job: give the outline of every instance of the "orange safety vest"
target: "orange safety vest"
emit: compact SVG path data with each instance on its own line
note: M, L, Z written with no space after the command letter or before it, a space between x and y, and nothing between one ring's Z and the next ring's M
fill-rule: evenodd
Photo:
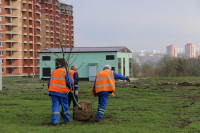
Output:
M66 86L66 79L65 81L66 74L66 70L62 68L57 68L59 69L54 70L51 75L49 90L50 91L62 93L67 93L71 90Z
M73 80L73 85L74 83L74 76L75 70L68 70L68 71L70 74Z
M99 71L101 72L97 73L96 77L95 92L96 93L98 93L104 91L112 91L112 95L114 96L115 89L115 85L114 72L110 70L102 70L104 71Z

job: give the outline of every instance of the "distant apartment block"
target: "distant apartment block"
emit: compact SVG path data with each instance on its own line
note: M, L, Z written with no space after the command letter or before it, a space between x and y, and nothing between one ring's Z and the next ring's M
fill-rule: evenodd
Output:
M73 13L73 6L62 3L57 0L0 0L0 57L2 60L2 71L3 76L18 76L39 75L39 56L38 52L42 50L42 49L58 47L61 45L64 45L68 47L74 47L74 36Z
M185 57L188 58L195 58L196 56L196 45L189 43L185 45Z
M173 57L177 57L177 46L173 45L168 46L166 47L167 55Z

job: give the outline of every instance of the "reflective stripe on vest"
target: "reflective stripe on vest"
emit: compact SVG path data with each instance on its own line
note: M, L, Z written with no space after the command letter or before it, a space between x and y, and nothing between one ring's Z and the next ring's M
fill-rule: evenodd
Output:
M95 92L97 93L103 91L112 91L114 96L115 86L115 81L113 73L113 71L109 70L104 70L102 71L98 73L97 73L96 77L96 81Z
M95 87L98 88L104 86L116 86L112 84L102 84L104 85L99 85Z
M99 78L95 81L106 80L114 80L114 78L112 78L112 71L110 71L110 78ZM98 77L100 77L99 73L98 72Z
M51 83L53 84L49 84L51 85L61 87L66 88L66 86L65 85L61 85L55 84Z

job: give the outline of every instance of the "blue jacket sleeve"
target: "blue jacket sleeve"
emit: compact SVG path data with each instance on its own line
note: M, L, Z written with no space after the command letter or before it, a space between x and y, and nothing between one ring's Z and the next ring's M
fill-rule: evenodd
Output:
M79 77L77 72L75 72L74 75L74 89L77 90L78 88L78 83Z
M70 82L71 84L72 90L74 90L73 81L73 79L72 79L70 74L69 71L67 76L67 73L65 79L67 84L66 84L69 88L70 83L69 85L68 79L68 75L69 75Z
M50 85L50 83L51 77L48 82L48 89Z
M95 79L93 87L93 92L95 92L96 80L97 79Z
M127 77L120 74L118 74L114 72L114 79L118 79L125 80L127 79Z

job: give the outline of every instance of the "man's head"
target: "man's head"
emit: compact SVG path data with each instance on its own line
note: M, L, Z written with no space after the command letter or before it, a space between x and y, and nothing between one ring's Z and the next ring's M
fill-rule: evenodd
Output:
M109 65L105 65L103 69L104 70L111 70L111 66Z
M72 65L71 68L71 70L73 70L77 71L77 66L76 65Z
M66 62L62 60L62 61L59 62L58 66L60 67L67 68L67 63Z

